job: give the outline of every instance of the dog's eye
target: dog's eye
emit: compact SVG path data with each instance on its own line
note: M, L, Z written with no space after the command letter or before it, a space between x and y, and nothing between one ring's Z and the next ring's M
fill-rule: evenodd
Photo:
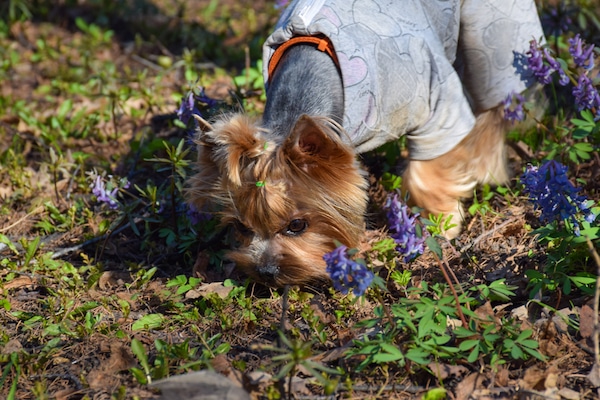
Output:
M287 228L286 234L291 235L296 235L300 234L307 228L308 224L306 220L302 219L295 219L290 222L290 223Z

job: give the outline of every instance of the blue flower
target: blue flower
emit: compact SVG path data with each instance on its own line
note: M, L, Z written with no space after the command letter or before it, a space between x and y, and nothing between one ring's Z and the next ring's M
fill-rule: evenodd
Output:
M600 108L600 95L597 90L594 86L590 78L587 75L583 74L579 76L577 85L573 89L572 93L575 98L575 102L579 112L585 109Z
M201 113L197 106L198 102L209 108L212 108L218 105L218 101L207 96L203 87L198 88L189 92L187 96L183 98L180 106L176 112L179 120L182 121L187 127L191 119L193 123L191 131L193 132L197 127L197 123L192 117L195 115L201 116Z
M540 50L537 42L534 38L530 43L530 50L526 54L528 55L528 59L527 59L529 67L533 74L539 82L545 85L551 83L551 75L554 70L544 63L544 59L543 54Z
M541 49L536 40L535 39L530 42L530 50L526 53L529 59L527 59L529 67L533 74L539 82L545 85L552 82L552 73L557 72L559 76L559 80L558 83L562 86L569 84L569 79L559 62L553 57L548 48Z
M515 121L520 121L524 120L525 116L523 108L523 104L525 101L524 97L518 93L510 93L506 98L503 103L504 107L504 119L514 122ZM511 107L514 103L514 109L511 109Z
M108 191L107 190L104 182L102 176L97 175L92 186L92 192L96 197L98 202L102 202L107 204L112 209L117 209L119 204L116 198L117 193L119 188L115 186L112 190Z
M356 296L362 296L366 291L374 278L374 274L363 264L352 260L348 258L347 253L348 247L341 245L333 251L324 255L323 258L326 263L326 271L331 277L335 289L346 295L350 288Z
M541 12L541 17L542 25L549 34L550 35L558 37L564 32L568 32L572 24L572 20L571 16L574 12L574 8L566 6L565 2L561 2L556 8L550 8L546 6L546 12Z
M559 76L559 80L558 82L561 86L565 86L569 83L569 79L559 62L554 58L552 56L547 48L545 48L544 51L545 58L552 70L558 72Z
M278 10L279 9L281 9L287 6L289 2L289 0L276 0L275 3L274 8Z
M425 235L425 231L420 230L417 234L417 220L419 213L410 216L408 206L402 203L399 199L399 194L389 195L385 207L387 210L387 217L391 234L390 236L394 239L397 245L396 249L404 258L404 262L409 262L424 253Z
M190 221L193 226L201 222L207 221L212 218L211 214L197 210L193 204L185 203L184 202L186 210L186 215Z
M187 125L194 114L200 115L200 111L199 111L196 106L194 93L190 92L187 97L184 98L178 110L177 111L177 115L180 121Z
M525 192L534 204L536 208L541 210L540 220L545 223L549 223L562 220L571 222L574 228L575 234L579 235L578 213L583 214L584 218L589 222L593 221L595 217L592 213L590 207L590 203L585 196L577 194L581 188L576 188L569 180L567 174L567 167L554 160L551 160L546 162L539 167L529 165L524 173L521 177L521 181L525 188Z
M575 37L568 40L569 45L569 51L572 56L576 66L586 68L584 69L591 70L594 66L594 44L584 47L583 46L583 42L578 33Z

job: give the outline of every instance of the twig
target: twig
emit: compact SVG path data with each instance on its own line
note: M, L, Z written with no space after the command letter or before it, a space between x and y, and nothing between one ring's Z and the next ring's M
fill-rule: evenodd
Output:
M130 224L125 224L120 227L101 236L95 237L91 239L71 247L66 248L62 248L53 253L51 258L56 259L65 255L79 250L87 246L106 239L115 234L119 233L124 230L130 226ZM141 221L141 219L134 219L134 223L138 224L137 223Z
M29 217L35 214L44 209L44 207L43 206L39 206L12 224L6 227L0 229L0 233L5 232L21 223Z
M448 283L454 297L456 305L457 312L465 329L468 325L466 319L462 311L457 293L453 283L448 274L442 262L434 252L434 256L438 262L440 270L441 270L447 283ZM460 282L456 282L457 284Z
M487 237L495 233L507 225L515 221L518 217L513 217L509 219L487 231L484 232L476 238L466 245L460 249L460 254L468 250L473 247L482 240Z
M389 321L391 326L392 326L393 331L396 331L397 327L397 325L395 319L394 319L388 306L384 301L384 300L378 287L377 286L374 290L377 299L382 306L383 309L385 314Z
M285 285L283 289L282 300L282 311L280 323L280 329L282 333L284 333L286 329L285 327L287 318L287 314L289 307L288 297L289 293L289 285ZM283 347L283 343L278 343L279 347Z
M588 378L595 386L600 386L600 323L599 318L600 296L600 257L589 237L586 237L586 241L590 252L597 266L597 278L594 299L594 331L593 340L595 357L594 355L594 365Z
M132 54L131 57L132 59L149 68L159 72L163 70L163 68L158 65L154 63L135 54Z

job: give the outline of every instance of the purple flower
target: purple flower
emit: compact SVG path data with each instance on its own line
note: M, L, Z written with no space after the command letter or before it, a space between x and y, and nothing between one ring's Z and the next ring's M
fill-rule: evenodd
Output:
M575 37L568 40L569 45L569 51L572 56L576 66L586 68L584 69L591 70L594 66L594 45L592 44L583 48L583 42L578 33Z
M545 85L551 83L551 75L553 71L549 66L544 63L544 59L543 54L540 50L537 42L534 38L530 43L530 50L526 54L528 55L528 59L527 59L529 67L533 74L539 82Z
M409 217L409 208L399 200L398 194L389 195L384 209L387 209L387 216L390 231L392 232L390 236L394 239L397 245L396 249L404 258L404 262L410 262L424 252L425 231L420 230L417 234L417 223L418 213Z
M192 225L195 225L201 222L206 221L211 219L211 214L197 210L195 206L193 204L185 203L186 213L186 215L190 221Z
M578 213L582 213L585 219L589 222L593 221L596 217L591 213L590 204L584 195L577 195L581 188L576 188L570 181L567 176L567 167L554 160L551 160L546 162L539 167L529 165L521 177L521 181L525 188L524 192L528 194L529 198L534 204L536 208L541 210L540 221L547 223L562 220L564 221L569 220L573 224L575 235L579 235L579 226L577 216Z
M207 96L203 87L200 87L193 91L190 91L188 95L182 99L182 102L177 111L178 119L186 125L189 125L190 120L194 114L200 116L201 114L197 106L198 103L203 104L205 107L212 108L218 105L218 101ZM197 123L194 119L191 131L195 130L197 126Z
M554 58L552 56L547 48L543 50L545 58L548 63L553 71L559 72L559 83L562 87L569 83L569 79L559 62Z
M520 121L524 120L525 116L523 108L523 103L525 102L525 98L521 94L513 92L507 96L503 103L504 107L504 118L509 121ZM514 103L514 109L511 109L511 107Z
M558 83L562 86L569 84L569 79L561 65L551 54L548 48L541 49L536 40L535 39L530 42L530 50L525 54L529 55L527 60L529 67L533 74L539 82L545 85L551 83L552 79L552 74L556 71L559 75L559 79Z
M572 19L570 14L573 14L573 7L567 7L562 1L557 8L551 8L544 11L541 15L542 26L550 33L548 36L552 35L558 37L564 32L568 32L572 23Z
M183 99L181 105L177 111L177 115L180 121L187 125L193 114L200 115L200 111L196 108L194 93L190 92L187 97Z
M289 2L289 0L276 0L275 3L274 8L278 10L283 8L286 7Z
M374 274L363 264L352 260L348 258L347 253L348 248L341 244L338 248L322 256L326 263L326 271L331 277L335 289L346 295L350 288L356 296L362 296L366 291L374 278Z
M585 109L600 108L600 95L597 90L594 86L590 78L587 75L583 74L579 77L577 85L573 89L572 93L575 98L575 102L579 112Z
M92 186L92 193L97 197L97 201L105 203L112 209L117 209L119 204L116 198L117 193L119 188L117 186L108 192L106 188L102 176L97 175Z

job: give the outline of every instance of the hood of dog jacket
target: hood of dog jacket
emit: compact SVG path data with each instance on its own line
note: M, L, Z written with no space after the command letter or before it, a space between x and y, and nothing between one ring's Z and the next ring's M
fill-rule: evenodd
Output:
M291 2L282 15L273 34L266 41L263 48L263 75L267 83L269 61L278 46L298 35L324 35L332 41L339 62L345 94L344 127L356 152L366 152L406 134L412 159L423 160L435 158L451 150L474 127L475 113L497 106L512 92L520 92L533 82L522 61L532 39L543 40L543 33L533 0L299 0Z

